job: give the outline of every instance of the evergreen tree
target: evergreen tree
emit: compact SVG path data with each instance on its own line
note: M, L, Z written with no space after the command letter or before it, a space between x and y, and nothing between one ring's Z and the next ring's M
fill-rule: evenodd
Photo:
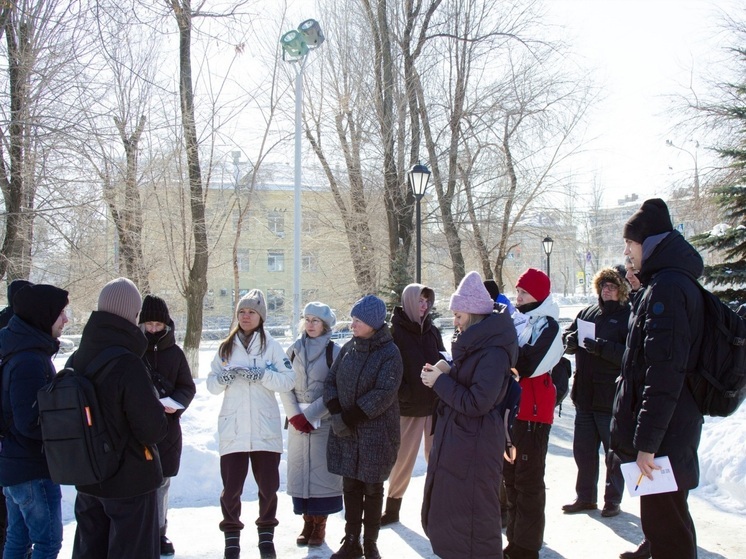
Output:
M693 244L700 249L715 251L721 258L721 263L705 266L704 280L716 288L712 291L726 302L737 304L746 304L746 209L746 48L735 48L731 50L737 56L741 79L736 83L727 84L723 89L728 92L727 101L707 110L714 118L725 119L728 129L732 130L729 145L722 146L716 150L727 166L727 172L716 187L712 188L709 194L722 212L721 222L730 226L724 230L716 230L697 235L691 239ZM738 24L735 29L741 41L746 39L746 28Z

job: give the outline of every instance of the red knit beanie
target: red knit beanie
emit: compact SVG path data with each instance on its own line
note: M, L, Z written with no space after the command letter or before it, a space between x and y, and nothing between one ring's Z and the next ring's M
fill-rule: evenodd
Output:
M542 302L549 296L551 288L549 277L543 272L534 268L530 268L520 276L515 287L521 288L530 294L537 302Z

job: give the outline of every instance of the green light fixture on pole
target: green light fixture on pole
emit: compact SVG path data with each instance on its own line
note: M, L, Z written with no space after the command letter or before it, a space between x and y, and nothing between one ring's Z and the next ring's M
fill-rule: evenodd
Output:
M291 328L293 337L297 336L297 330L300 320L301 298L300 276L301 260L301 179L302 175L301 162L301 141L302 133L301 129L302 117L303 83L302 79L308 54L323 43L325 38L318 22L312 18L302 22L296 30L287 31L280 39L283 51L283 60L295 64L296 75L295 80L295 161L294 184L294 242L293 287L293 312L291 320Z

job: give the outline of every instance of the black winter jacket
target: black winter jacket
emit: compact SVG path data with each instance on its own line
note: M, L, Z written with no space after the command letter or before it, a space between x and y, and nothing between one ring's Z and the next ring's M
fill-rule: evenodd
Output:
M400 444L399 410L397 392L402 376L402 363L399 351L394 343L388 327L385 324L368 339L354 337L345 344L333 363L324 385L323 401L331 413L353 414L357 419L356 425L350 425L351 435L339 436L331 432L327 446L327 458L328 470L335 474L369 483L378 483L387 480L396 460Z
M703 297L691 276L699 277L703 270L702 256L675 230L663 238L643 262L640 274L643 287L634 305L622 368L622 377L616 392L611 430L611 447L624 461L635 460L638 451L654 453L658 456L669 456L679 490L694 489L699 481L698 448L703 420L686 382L686 373L695 367L701 343L703 328ZM644 254L650 249L648 237L643 245Z
M422 510L422 524L436 554L444 558L484 559L502 557L499 496L502 479L505 427L498 405L505 398L511 367L515 366L519 349L513 322L506 312L493 312L489 317L471 326L454 340L452 347L454 364L449 374L440 374L433 387L440 399L437 408L433 446L429 458Z
M183 405L184 409L166 415L168 422L168 432L166 436L158 445L162 470L164 477L172 477L178 474L182 449L182 432L180 424L180 417L192 401L196 393L196 389L187 360L182 350L176 343L174 332L174 324L171 319L168 330L153 334L145 333L149 343L144 358L160 398L168 396Z
M612 410L616 386L616 380L620 373L622 360L625 348L630 312L629 304L612 301L604 302L599 296L599 303L581 310L564 335L567 346L566 353L576 355L576 370L571 393L572 401L578 410L588 412L598 412L611 414ZM585 349L578 346L577 320L595 323L595 332L599 350L599 355L591 354Z
M412 417L424 417L433 414L436 396L432 389L423 384L420 376L424 363L434 364L442 358L440 352L445 350L439 329L433 325L431 317L427 315L421 327L419 323L412 322L401 307L395 307L391 322L391 332L395 343L399 349L403 364L403 373L401 385L399 389L399 403L401 416Z
M75 487L80 492L103 498L125 498L138 496L155 490L163 481L159 456L156 445L167 435L167 419L142 358L148 343L141 330L128 320L107 312L93 311L84 329L79 348L68 360L68 365L82 370L105 349L114 346L122 346L133 353L121 357L101 383L93 376L99 402L105 415L108 427L117 434L117 451L122 454L120 468L114 476L98 484Z
M37 391L53 379L55 371L51 358L57 351L59 344L51 335L31 326L14 314L6 328L0 330L0 356L3 362L1 378L8 387L8 391L3 390L1 404L3 429L10 427L2 443L0 455L0 486L10 486L37 479L49 479L50 475L42 447L41 429L38 420Z

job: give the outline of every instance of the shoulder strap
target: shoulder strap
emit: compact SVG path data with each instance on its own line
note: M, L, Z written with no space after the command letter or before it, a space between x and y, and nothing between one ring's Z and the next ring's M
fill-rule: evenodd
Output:
M330 339L326 347L326 358L328 367L330 370L333 363L334 358L333 353L335 343L331 340Z
M2 395L0 395L0 409L2 412L2 420L4 425L0 433L0 440L4 439L10 431L13 425L12 407L8 414L9 418L6 423L5 418L6 414L1 404L2 404L1 398L5 393L9 392L9 379L8 375L3 373L4 364L7 360L7 356L5 359L0 358L0 373L2 381Z
M91 378L98 376L100 371L105 368L104 375L110 371L116 360L121 357L132 352L121 346L112 346L99 353L88 365L85 369L85 376Z

